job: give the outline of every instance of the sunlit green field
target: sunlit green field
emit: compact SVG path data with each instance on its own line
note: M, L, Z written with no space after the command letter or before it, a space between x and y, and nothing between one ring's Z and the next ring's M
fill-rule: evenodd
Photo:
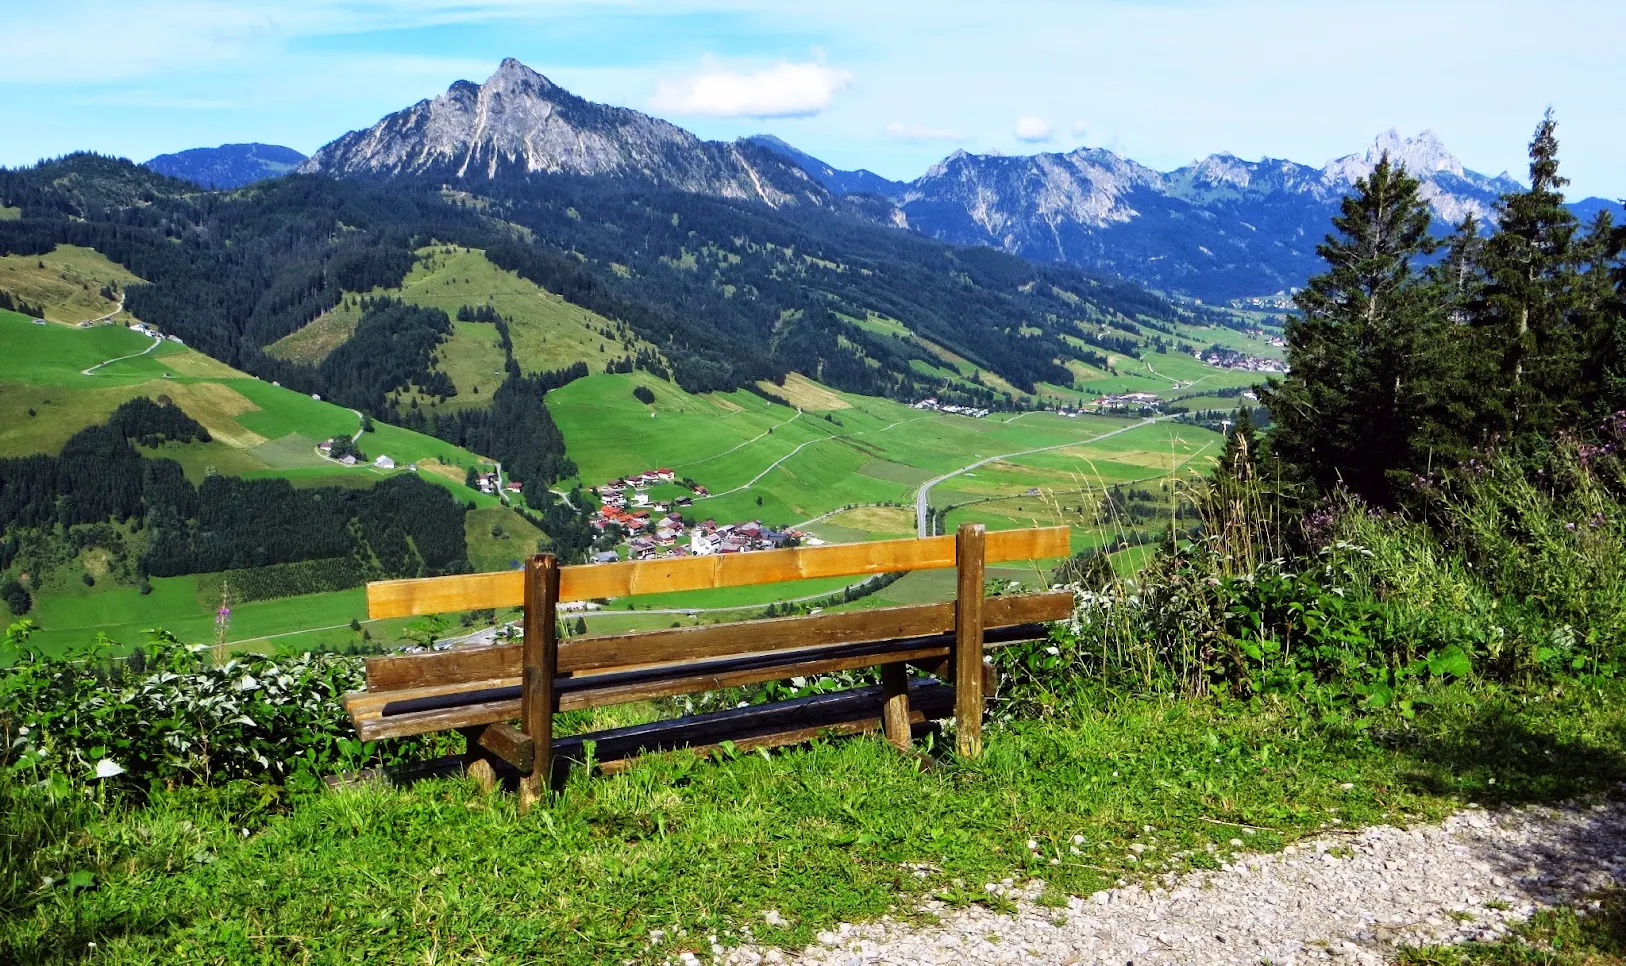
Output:
M162 628L189 642L209 643L215 640L215 602L200 601L196 574L178 577L151 579L152 593L143 596L135 587L117 586L78 588L40 597L29 617L42 627L29 644L52 652L92 643L101 634L114 643L129 645L144 641L147 629ZM268 651L279 643L290 647L297 643L331 646L354 641L359 637L348 626L351 620L367 621L364 589L353 590L234 605L225 638L233 646ZM374 637L391 639L403 621L386 625L366 623Z

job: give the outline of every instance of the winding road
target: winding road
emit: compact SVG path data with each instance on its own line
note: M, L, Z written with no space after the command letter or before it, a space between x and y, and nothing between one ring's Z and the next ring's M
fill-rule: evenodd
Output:
M996 461L1053 450L1085 445L1115 436L1172 417L1161 416L1149 418L1107 433L1086 439L987 457L925 482L916 494L917 536L924 538L928 536L928 502L930 490L939 483Z

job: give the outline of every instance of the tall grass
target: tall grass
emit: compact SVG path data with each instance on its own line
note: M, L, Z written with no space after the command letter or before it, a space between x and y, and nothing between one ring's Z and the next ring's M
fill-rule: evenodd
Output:
M1121 576L1104 567L1074 566L1064 572L1079 598L1074 618L1042 645L1006 649L995 658L1007 673L1006 715L1045 714L1063 706L1086 680L1152 692L1241 695L1288 690L1317 693L1337 708L1386 708L1422 681L1469 679L1519 684L1565 676L1614 677L1626 650L1626 472L1612 451L1563 442L1537 466L1510 453L1493 453L1448 476L1419 481L1412 512L1378 511L1345 493L1303 511L1279 480L1263 477L1244 440L1235 441L1212 478L1185 487L1203 522L1194 537L1167 540L1143 571Z

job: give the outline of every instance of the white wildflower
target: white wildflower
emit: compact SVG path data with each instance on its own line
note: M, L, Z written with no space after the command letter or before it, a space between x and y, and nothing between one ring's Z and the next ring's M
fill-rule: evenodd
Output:
M125 769L110 758L103 758L97 763L94 776L98 779L105 779L117 776L124 773Z

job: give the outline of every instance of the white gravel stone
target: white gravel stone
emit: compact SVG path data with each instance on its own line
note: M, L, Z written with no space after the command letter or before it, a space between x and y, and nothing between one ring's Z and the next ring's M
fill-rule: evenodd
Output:
M987 884L1017 907L1011 915L977 906L953 911L937 900L926 900L918 909L942 917L930 926L913 926L892 918L820 932L818 944L798 952L742 947L719 957L728 966L777 961L812 966L942 963L958 966L1145 962L1199 966L1230 964L1333 962L1377 966L1399 945L1444 944L1496 938L1540 908L1573 901L1626 878L1626 860L1618 845L1626 835L1626 800L1599 806L1561 806L1490 812L1472 805L1438 824L1404 829L1387 826L1330 833L1273 854L1237 854L1224 871L1197 871L1070 899L1062 909L1035 905L1044 882Z

